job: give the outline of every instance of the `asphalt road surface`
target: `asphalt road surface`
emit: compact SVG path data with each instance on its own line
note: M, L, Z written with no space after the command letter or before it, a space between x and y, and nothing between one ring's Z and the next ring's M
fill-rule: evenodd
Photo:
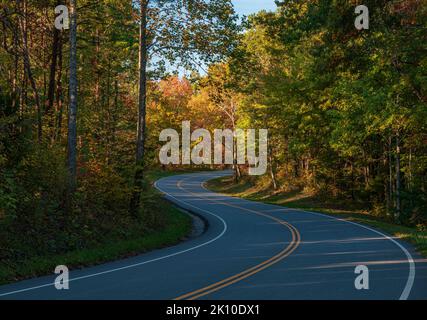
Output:
M211 172L176 176L162 179L155 185L170 200L205 219L209 226L202 235L173 247L155 251L135 257L98 266L70 272L69 290L56 290L54 286L55 275L25 281L0 287L0 299L129 299L133 300L172 299L267 300L324 299L380 299L427 299L427 263L408 244L392 238L375 229L324 215L242 200L213 193L204 188L204 182L213 178L230 174L230 172ZM369 290L357 290L355 268L362 265L369 268Z

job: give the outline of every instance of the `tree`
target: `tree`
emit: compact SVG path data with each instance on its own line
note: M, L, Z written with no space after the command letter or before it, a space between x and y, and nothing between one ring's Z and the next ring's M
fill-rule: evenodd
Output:
M53 128L54 126L54 120L53 111L55 96L55 87L56 81L58 60L60 53L61 46L60 43L62 41L61 38L60 30L59 30L53 26L53 31L52 48L50 68L48 87L48 94L47 101L45 109L45 114L50 116L49 122L49 126ZM61 4L61 0L57 0L56 3L57 6ZM53 138L54 136L54 132L51 132Z
M77 103L78 91L77 68L77 0L70 0L70 59L69 82L69 103L68 126L68 155L67 159L69 175L69 192L73 193L76 187L77 177Z
M210 66L206 81L205 88L208 92L212 104L222 113L223 126L230 129L234 132L238 129L237 126L239 120L238 109L239 104L241 103L242 97L237 91L235 87L235 83L232 82L231 71L228 63L221 63ZM234 162L233 166L235 183L241 178L241 171L240 166L237 162L237 137L234 137L233 142L233 152Z
M354 4L347 1L318 0L314 1L278 1L279 9L273 13L261 12L249 19L249 27L231 63L231 76L239 81L238 87L244 96L240 114L252 126L261 125L269 127L270 145L277 147L269 152L276 164L280 183L283 189L306 189L313 193L352 200L379 214L410 223L423 220L421 212L425 206L425 164L422 154L427 150L414 141L425 141L425 121L420 120L425 113L426 91L425 78L421 75L426 66L425 53L427 49L422 36L425 32L426 10L420 1L368 1L364 3L370 8L372 31L359 31L354 26ZM420 175L414 180L414 170ZM415 163L423 170L417 171ZM272 185L275 179L272 171Z
M140 15L139 58L139 73L138 124L136 144L136 165L133 194L130 205L130 210L133 216L137 217L140 205L143 188L144 158L145 150L146 128L147 82L147 68L150 60L155 56L164 58L173 64L179 63L186 67L198 67L204 62L213 62L230 53L234 46L238 27L236 23L237 18L230 0L177 0L173 1L167 0L139 0ZM161 60L158 64L163 65L165 61Z

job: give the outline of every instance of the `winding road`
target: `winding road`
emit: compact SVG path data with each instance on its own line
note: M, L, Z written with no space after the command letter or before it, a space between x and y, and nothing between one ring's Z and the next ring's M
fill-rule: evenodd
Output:
M0 299L73 299L188 300L204 299L213 300L329 300L357 299L370 300L427 299L427 263L409 245L372 228L321 214L248 201L213 193L204 187L204 183L210 179L231 174L228 172L207 172L163 178L156 183L156 188L164 194L166 198L183 208L203 218L209 226L203 234L173 247L162 249L131 258L70 272L70 290L56 290L54 286L55 276L43 277L0 287ZM367 266L369 270L369 290L356 290L355 285L355 268L361 265Z

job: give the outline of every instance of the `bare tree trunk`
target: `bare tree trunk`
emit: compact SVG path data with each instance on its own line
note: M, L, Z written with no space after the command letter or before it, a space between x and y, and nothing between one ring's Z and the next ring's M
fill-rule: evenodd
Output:
M354 168L354 164L352 159L350 163L351 169L351 197L354 202L356 200L355 191L355 181Z
M141 199L141 194L143 190L144 166L145 145L146 123L146 102L147 80L147 52L148 48L147 37L147 24L148 0L140 0L140 19L141 17L140 25L139 48L139 87L138 110L138 123L136 149L136 169L134 181L134 188L130 206L130 212L134 217L138 217Z
M58 66L56 90L56 118L57 116L56 122L56 126L55 133L53 139L56 140L60 137L62 127L63 109L64 104L63 101L63 94L62 79L63 57L63 42L61 34L60 36L59 42L58 57Z
M50 72L49 79L48 89L47 106L46 104L45 114L47 114L52 118L48 120L52 128L54 119L53 114L53 108L55 96L55 83L57 63L59 51L60 32L55 26L53 29L52 51L51 58ZM57 0L56 5L60 5L61 1Z
M18 36L14 36L13 44L14 60L13 80L12 87L12 106L13 110L15 110L17 105L17 97L18 77L19 65L18 44Z
M27 13L27 2L23 0L23 19L21 20L21 24L23 43L23 49L24 67L26 71L31 87L33 91L35 101L37 110L37 132L38 142L41 143L42 135L42 115L40 99L37 88L36 83L34 79L32 71L29 51L28 46L28 33L27 18L28 20Z
M111 118L112 123L111 124L111 142L110 151L111 157L114 157L115 152L116 140L116 131L117 115L119 108L119 85L117 77L118 77L118 74L116 74L114 82L114 106Z
M408 170L409 168L408 175L408 188L412 193L413 189L413 172L412 174L413 168L413 150L412 145L409 149L409 155Z
M234 137L233 144L233 164L232 168L234 171L234 182L237 183L238 183L241 177L241 173L239 165L237 161L237 153L236 148L237 148L236 144L236 140Z
M387 175L386 173L383 179L384 195L384 200L386 204L386 213L389 214L391 206L391 200L389 197L388 184L388 180ZM385 141L383 148L383 166L385 170L386 170L388 163L388 151L387 144Z
M21 121L24 117L24 111L25 113L24 107L27 103L27 78L25 70L25 66L23 66L21 70L21 85L19 98L20 116Z
M397 221L400 217L401 213L401 176L400 155L401 151L400 146L400 136L399 132L397 132L396 137L396 213L395 217Z
M408 181L408 189L411 195L410 198L410 202L411 210L415 209L414 208L413 188L413 163L412 165L413 159L413 150L411 145L409 152L409 164L408 162L409 169L408 176L409 174Z
M69 80L69 103L68 126L68 160L69 182L69 192L70 194L74 192L76 188L77 178L77 99L78 91L77 68L77 11L76 13L77 5L77 0L70 0L70 57Z
M290 161L289 152L289 146L288 139L285 135L284 140L284 173L286 178L288 179L289 177L289 165Z
M270 145L269 148L269 152L268 156L270 173L271 178L274 190L276 190L278 189L278 185L277 183L275 171L273 157L273 151Z
M389 179L388 195L390 203L391 204L392 203L393 195L393 177L392 158L392 139L390 135L388 143L388 159L389 175Z
M241 172L237 157L237 137L235 136L233 136L233 162L234 178L234 182L237 183L238 183L241 178ZM234 113L233 113L231 118L232 122L233 130L234 134L236 131L236 122L234 117Z
M112 129L112 111L110 106L111 84L111 62L108 63L107 79L106 100L107 122L106 149L106 161L109 166L111 163L111 148L112 132L111 127Z

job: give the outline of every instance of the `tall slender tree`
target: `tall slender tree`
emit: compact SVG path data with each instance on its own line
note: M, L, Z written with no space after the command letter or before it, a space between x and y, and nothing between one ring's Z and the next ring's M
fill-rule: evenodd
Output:
M140 9L139 64L138 126L136 144L136 167L133 193L130 205L131 214L137 217L140 206L143 181L146 129L147 81L147 69L152 57L161 57L160 61L168 60L173 64L179 64L185 67L199 67L205 62L212 62L217 61L231 52L234 47L238 33L237 16L234 11L231 0L140 0L138 4Z
M77 68L77 0L70 0L70 47L69 90L69 104L68 127L68 159L69 181L69 192L71 193L76 189L77 175L77 99L78 91Z
M132 214L136 216L139 208L139 204L141 200L141 195L143 183L143 168L144 164L145 142L146 120L146 108L147 100L146 102L147 84L147 53L148 49L147 28L147 13L149 0L140 0L140 19L139 52L139 83L138 106L138 122L137 131L136 154L136 167L134 187L131 203L131 207L130 207Z
M53 26L53 36L52 40L51 59L49 79L48 88L48 95L46 103L45 113L50 115L51 119L49 119L49 124L51 127L54 125L53 121L53 117L52 115L55 96L55 89L57 64L59 54L60 42L60 31ZM60 5L61 4L60 0L57 0L56 5Z

